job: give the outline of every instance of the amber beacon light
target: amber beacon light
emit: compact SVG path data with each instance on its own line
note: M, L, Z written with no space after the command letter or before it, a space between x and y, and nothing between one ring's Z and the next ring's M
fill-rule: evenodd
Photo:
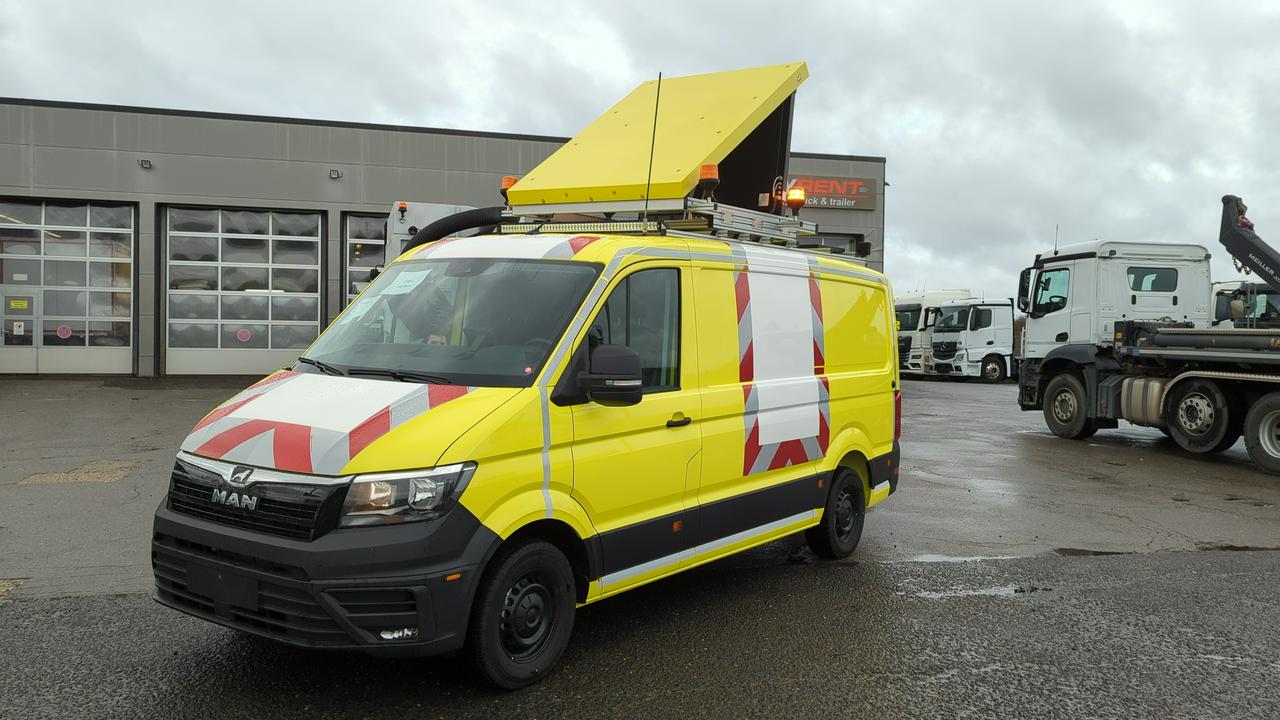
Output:
M805 205L806 199L805 188L798 186L793 186L786 191L786 204L791 210L793 215L797 215L800 209Z

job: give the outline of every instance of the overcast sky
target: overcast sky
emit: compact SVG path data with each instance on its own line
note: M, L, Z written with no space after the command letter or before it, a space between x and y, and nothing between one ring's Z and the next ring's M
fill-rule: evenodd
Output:
M1214 254L1217 280L1235 275L1216 239L1222 193L1243 195L1262 236L1280 237L1280 3L1136 2L770 2L595 2L205 2L0 0L0 96L6 96L570 136L645 78L807 60L812 76L799 92L793 150L887 156L886 268L898 291L961 286L993 296L1013 294L1018 271L1051 244L1057 223L1062 244L1092 238L1203 242Z

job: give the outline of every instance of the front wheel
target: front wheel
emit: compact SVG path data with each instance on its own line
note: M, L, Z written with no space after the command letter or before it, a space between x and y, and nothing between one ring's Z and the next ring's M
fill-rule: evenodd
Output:
M554 545L540 541L527 541L499 551L478 588L468 631L467 648L474 667L495 687L510 690L533 684L549 674L559 659L572 633L576 603L572 571L566 558Z
M840 468L833 474L826 504L820 524L805 531L805 538L811 550L818 556L825 559L841 559L849 556L855 551L861 536L865 519L866 504L861 476L847 468Z
M1280 392L1274 392L1264 396L1253 403L1249 410L1244 423L1244 432L1246 448L1252 460L1263 470L1272 474L1280 474Z
M1000 356L989 356L983 360L981 374L983 382L990 383L999 383L1004 381L1006 377L1006 370L1004 358Z
M1063 373L1052 378L1047 385L1043 405L1043 411L1046 424L1055 435L1069 439L1085 439L1096 433L1097 427L1087 416L1086 409L1087 396L1084 385L1080 378L1071 373Z

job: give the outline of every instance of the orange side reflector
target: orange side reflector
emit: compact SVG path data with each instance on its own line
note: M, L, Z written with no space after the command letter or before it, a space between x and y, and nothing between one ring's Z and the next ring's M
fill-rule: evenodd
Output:
M448 575L444 578L446 582L452 582L458 580L462 578L462 573L453 573Z
M817 485L819 489L824 488L825 486L825 479L823 478L819 478L817 482Z
M681 532L683 528L682 521L678 520L672 523L672 532Z

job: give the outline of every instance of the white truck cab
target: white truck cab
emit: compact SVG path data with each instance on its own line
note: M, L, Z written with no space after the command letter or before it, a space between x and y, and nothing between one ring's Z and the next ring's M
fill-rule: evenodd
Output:
M1270 329L1280 327L1280 295L1264 283L1239 280L1235 281L1219 282L1213 284L1214 310L1213 326L1225 329L1241 328L1246 329Z
M1013 301L1009 298L997 299L969 298L942 305L938 310L932 333L931 347L924 357L925 373L958 377L977 377L988 383L1001 382L1013 373Z
M931 346L933 329L939 306L953 301L970 298L972 293L967 289L952 289L906 293L895 297L895 309L898 327L899 364L902 372L908 374L920 374L924 372L924 356Z
M1201 245L1102 241L1095 240L1061 247L1037 256L1033 266L1022 271L1019 289L1019 307L1029 315L1024 334L1024 358L1042 358L1061 345L1106 346L1113 345L1115 322L1127 320L1165 320L1207 327L1212 319L1209 251Z

